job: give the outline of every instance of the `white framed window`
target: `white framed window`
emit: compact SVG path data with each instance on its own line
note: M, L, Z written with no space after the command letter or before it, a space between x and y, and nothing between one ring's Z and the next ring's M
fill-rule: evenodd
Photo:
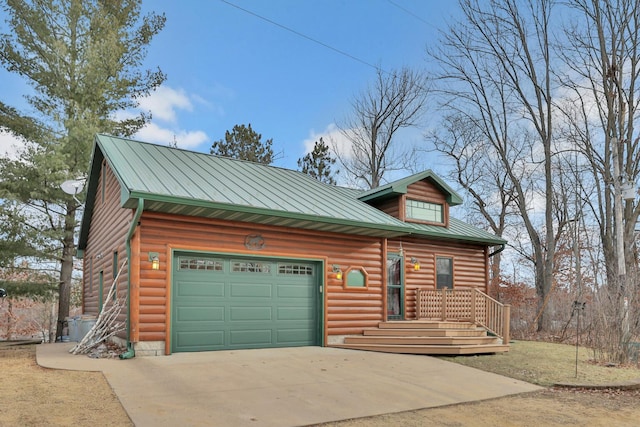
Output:
M444 223L443 205L441 204L427 202L410 199L406 199L406 214L407 218L431 222Z

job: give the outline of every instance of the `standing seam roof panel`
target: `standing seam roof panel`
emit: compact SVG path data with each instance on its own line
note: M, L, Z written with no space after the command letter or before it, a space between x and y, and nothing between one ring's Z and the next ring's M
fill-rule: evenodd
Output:
M97 139L121 181L134 196L148 194L149 198L161 203L178 203L185 207L182 212L201 208L223 212L227 204L231 211L239 208L239 217L245 217L250 211L264 216L268 210L281 219L293 214L292 220L299 222L305 217L317 218L317 226L326 229L327 224L337 220L341 228L347 222L375 228L391 227L397 231L415 229L444 236L457 234L458 224L452 222L452 230L413 227L374 208L357 198L362 192L327 185L296 171L166 147L103 135L99 135ZM459 228L474 236L485 238L490 234L483 232L478 234L469 227ZM266 210L261 214L253 209ZM210 208L205 207L207 203L212 203Z

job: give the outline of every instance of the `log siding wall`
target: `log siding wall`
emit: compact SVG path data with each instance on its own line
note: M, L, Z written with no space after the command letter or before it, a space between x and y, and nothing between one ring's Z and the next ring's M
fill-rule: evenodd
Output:
M362 237L332 233L317 233L280 227L274 227L193 217L145 212L141 219L139 310L140 315L139 340L144 341L167 340L170 323L170 285L171 251L176 250L186 250L205 251L222 254L307 259L324 263L324 291L323 295L325 344L328 335L358 334L363 328L376 326L383 318L384 275L383 248L384 239ZM345 280L337 280L333 271L333 264L338 264L344 273L350 268L362 268L367 271L368 286L367 293L358 288L350 289L343 286ZM265 248L258 251L248 250L244 244L246 236L260 234L265 242ZM146 256L148 252L158 252L160 256L160 270L152 270Z
M97 315L99 310L99 282L100 272L103 272L103 298L105 298L116 274L123 262L127 259L125 239L133 212L129 209L120 208L120 186L115 176L107 164L103 161L95 199L88 238L88 243L84 252L83 263L83 284L82 303L83 313ZM121 272L118 282L118 298L126 298L129 266L127 264ZM126 322L126 307L118 318L121 322ZM113 266L114 254L117 250L117 265ZM120 337L125 337L127 333L121 333Z
M372 203L371 205L376 208L386 213L387 214L396 218L401 218L400 206L401 198L397 196L385 200L381 202Z
M414 239L407 239L403 240L389 240L388 245L389 253L399 253L401 242L405 265L405 318L415 320L416 302L415 294L417 289L436 289L436 271L435 264L437 256L453 258L453 283L454 289L468 289L475 288L487 293L487 277L486 273L488 264L486 247L481 245L473 245L461 243L438 241L427 242ZM420 270L415 272L410 261L412 256L420 260Z

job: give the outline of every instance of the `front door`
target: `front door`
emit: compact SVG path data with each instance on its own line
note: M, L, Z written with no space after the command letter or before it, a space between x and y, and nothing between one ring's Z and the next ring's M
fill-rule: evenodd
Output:
M402 265L403 265L403 257L399 255L393 255L389 254L387 260L387 320L402 320L404 317L404 277Z

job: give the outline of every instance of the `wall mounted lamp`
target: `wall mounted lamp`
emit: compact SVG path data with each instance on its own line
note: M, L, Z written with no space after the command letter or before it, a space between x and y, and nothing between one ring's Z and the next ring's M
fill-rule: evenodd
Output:
M152 264L151 265L152 270L158 270L159 268L160 261L159 260L159 254L156 252L149 252L149 260Z
M337 280L342 280L343 274L341 270L339 265L334 264L333 267L333 271Z
M418 259L414 257L411 258L411 264L412 262L414 271L419 271L420 269L420 263Z

